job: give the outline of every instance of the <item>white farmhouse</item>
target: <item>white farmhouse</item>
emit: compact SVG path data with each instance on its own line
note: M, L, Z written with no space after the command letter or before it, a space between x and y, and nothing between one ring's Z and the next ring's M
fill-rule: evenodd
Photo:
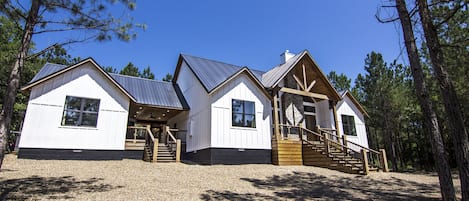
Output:
M317 165L349 172L365 172L360 159L352 157L362 152L370 157L376 152L368 148L364 117L366 112L349 92L337 93L307 50L295 55L287 51L281 55L281 63L266 72L207 59L183 54L179 57L172 82L164 82L107 73L91 57L71 66L46 64L32 80L21 89L31 92L20 141L18 158L71 159L97 159L103 160L129 158L142 158L149 161L191 161L203 164L234 164L271 163L279 165ZM334 158L342 158L340 163Z

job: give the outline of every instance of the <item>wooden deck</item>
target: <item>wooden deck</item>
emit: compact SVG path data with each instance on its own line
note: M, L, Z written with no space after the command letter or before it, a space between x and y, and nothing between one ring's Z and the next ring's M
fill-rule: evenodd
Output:
M273 140L272 143L272 163L276 165L303 165L302 152L302 145L301 141L283 140Z
M125 150L144 150L145 142L145 140L136 139L138 140L130 139L126 139L125 146Z

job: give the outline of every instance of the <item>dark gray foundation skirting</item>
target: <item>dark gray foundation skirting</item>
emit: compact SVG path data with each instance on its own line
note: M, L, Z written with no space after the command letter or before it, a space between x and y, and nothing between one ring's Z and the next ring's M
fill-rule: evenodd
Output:
M135 151L113 150L98 150L76 149L53 149L31 148L20 148L18 152L18 158L29 159L55 160L121 160L125 158L132 159L142 159L143 151Z
M208 165L213 164L266 164L271 164L271 149L247 149L225 148L209 148L200 150L196 152L183 153L182 160L186 160L194 162L200 164L204 164Z

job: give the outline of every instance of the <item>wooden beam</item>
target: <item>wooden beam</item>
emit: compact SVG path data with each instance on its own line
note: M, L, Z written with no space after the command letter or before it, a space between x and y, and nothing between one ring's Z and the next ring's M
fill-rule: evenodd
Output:
M274 119L274 132L276 140L280 139L279 138L279 124L278 107L278 92L275 91L274 98L273 97L274 105L274 115L273 113Z
M297 83L301 88L303 90L305 90L305 85L304 87L300 80L296 75L293 75L293 77Z
M315 84L316 82L316 80L313 80L306 90L307 91L309 92Z
M340 136L340 132L338 120L336 105L333 101L332 104L334 105L332 105L334 120L335 127L336 131L336 135L339 136Z
M329 100L329 99L326 95L322 94L315 93L302 91L285 87L284 87L280 89L280 91L288 93L300 95L309 97L321 99L325 100Z
M304 86L307 86L306 69L305 68L304 62L302 65L303 75Z

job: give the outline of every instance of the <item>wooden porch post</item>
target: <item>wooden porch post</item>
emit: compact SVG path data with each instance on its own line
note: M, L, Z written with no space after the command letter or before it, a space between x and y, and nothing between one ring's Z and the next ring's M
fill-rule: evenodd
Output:
M385 149L379 149L380 153L380 161L383 167L383 172L389 172L389 168L388 167L386 154Z
M273 112L274 112L273 117L274 115L274 132L275 138L278 142L279 138L279 134L280 136L279 129L279 124L278 107L278 92L273 92L275 93L273 98L274 104L273 103L274 107Z
M333 112L335 126L336 132L337 137L338 136L340 136L340 132L338 131L340 131L338 121L336 106L336 102L334 100L332 103L331 101Z
M176 162L180 162L181 148L181 141L182 140L178 139L176 141Z
M369 174L369 167L368 162L367 151L365 149L361 149L362 156L363 162L362 160L364 174L367 175Z

